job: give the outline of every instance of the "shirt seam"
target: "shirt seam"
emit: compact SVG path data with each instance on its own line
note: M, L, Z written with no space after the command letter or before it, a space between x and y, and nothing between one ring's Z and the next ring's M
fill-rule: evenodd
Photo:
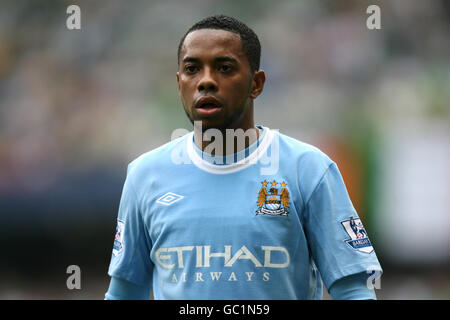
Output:
M305 203L305 208L307 208L312 197L317 190L319 186L320 186L324 179L331 166L335 163L333 162L331 162L327 167L323 174L322 175L321 179L319 181L312 192L309 198Z

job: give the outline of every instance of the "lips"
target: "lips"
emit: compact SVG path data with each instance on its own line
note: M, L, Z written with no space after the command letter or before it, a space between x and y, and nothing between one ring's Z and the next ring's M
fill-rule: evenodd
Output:
M197 100L197 101L194 106L195 106L196 109L206 109L221 108L222 106L221 104L215 97L211 96L204 96Z
M198 113L204 115L213 115L219 112L222 108L222 104L215 97L211 96L203 96L195 102L194 106Z

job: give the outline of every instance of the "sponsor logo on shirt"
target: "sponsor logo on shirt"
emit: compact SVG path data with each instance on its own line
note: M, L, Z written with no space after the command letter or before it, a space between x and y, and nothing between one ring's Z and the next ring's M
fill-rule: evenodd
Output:
M171 192L169 192L159 198L156 202L167 206L171 205L176 202L177 202L185 197Z
M346 232L350 237L350 239L344 240L351 248L360 252L369 253L373 252L374 250L371 243L369 239L366 231L360 219L351 217L349 219L341 222L342 225Z
M123 246L124 228L124 222L120 220L117 220L116 232L115 235L113 249L113 255L116 256L123 250Z
M210 281L238 281L242 280L249 281L254 281L257 279L264 281L270 281L270 273L265 270L270 268L280 269L287 268L290 264L290 255L286 248L277 246L262 246L256 249L259 252L253 252L244 245L240 247L234 254L232 245L225 245L223 251L217 252L211 252L211 245L204 246L186 246L163 248L156 250L155 254L157 263L163 268L174 271L170 276L170 281L175 283L180 282L193 281L197 282ZM239 264L240 260L246 260L253 264L255 269L248 271L236 272L232 269L227 269ZM220 271L215 270L204 272L208 269L217 267L217 262L219 262ZM258 254L265 257L262 259L257 257ZM200 271L193 268L202 268ZM186 263L192 264L186 267ZM214 258L213 266L211 263Z

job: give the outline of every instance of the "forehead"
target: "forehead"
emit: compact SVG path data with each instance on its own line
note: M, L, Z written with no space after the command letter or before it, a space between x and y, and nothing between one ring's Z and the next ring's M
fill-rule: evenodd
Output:
M229 55L239 58L245 57L242 47L242 43L239 35L230 31L210 29L199 29L201 30L196 30L188 34L185 39L180 55L180 60L187 56L200 57L208 55L216 56L223 55Z

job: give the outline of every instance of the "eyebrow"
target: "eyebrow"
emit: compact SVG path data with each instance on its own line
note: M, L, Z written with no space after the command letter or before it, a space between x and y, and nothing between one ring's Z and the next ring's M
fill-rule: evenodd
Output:
M214 61L217 62L227 62L238 63L236 59L228 56L221 56L214 58ZM199 58L193 57L188 57L190 56L186 57L185 57L182 62L185 63L191 62L196 63L200 62L201 61Z

